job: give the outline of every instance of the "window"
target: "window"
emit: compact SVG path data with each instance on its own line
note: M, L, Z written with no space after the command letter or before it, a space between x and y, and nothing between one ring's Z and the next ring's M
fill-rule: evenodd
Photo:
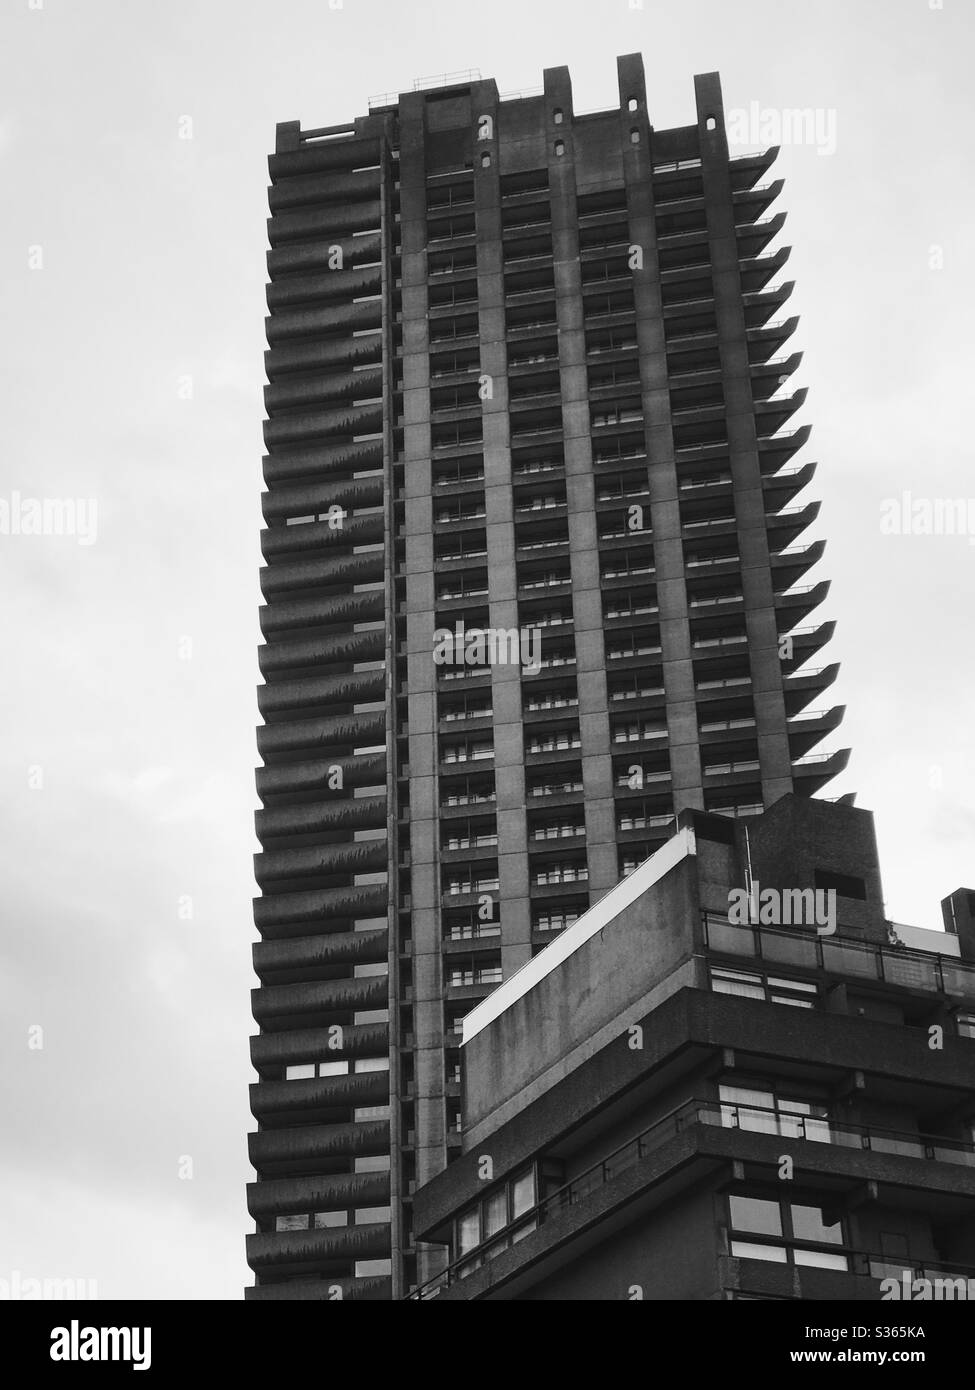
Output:
M803 1008L816 1008L818 1000L818 986L813 982L799 981L714 967L710 972L712 991Z
M490 1240L489 1249L476 1254L458 1269L459 1276L463 1277L535 1229L537 1221L529 1216L539 1199L535 1166L511 1178L484 1196L470 1209L455 1220L453 1250L454 1256L460 1259L477 1251L479 1246ZM543 1196L551 1184L559 1185L563 1177L560 1166L545 1160L543 1164ZM520 1222L507 1238L501 1234L509 1227Z
M640 144L640 134L639 129L634 127L630 131L630 142L633 144Z
M561 140L556 140L554 147L554 152L557 157L563 157L565 150L565 143Z
M553 112L553 120L554 124L559 125L563 123L564 119L564 114L562 108L556 108Z
M834 890L838 896L861 901L865 901L867 896L865 882L862 878L817 868L814 877L816 890Z
M777 1134L787 1138L796 1138L829 1143L831 1136L828 1120L828 1110L825 1104L780 1094L774 1089L760 1089L722 1084L719 1088L722 1125L755 1132Z
M716 119L712 114L706 118L706 129L709 131L713 131L717 129L717 123Z
M733 1256L843 1271L850 1268L845 1254L823 1247L842 1246L844 1242L842 1221L822 1206L739 1195L729 1195L730 1252ZM760 1239L739 1239L739 1233Z

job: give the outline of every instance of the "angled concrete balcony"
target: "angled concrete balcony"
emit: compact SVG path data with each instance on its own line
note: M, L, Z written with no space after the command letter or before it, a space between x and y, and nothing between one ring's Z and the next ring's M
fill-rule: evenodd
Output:
M300 1020L306 1019L305 1027L318 1026L311 1020L337 1014L386 1008L389 997L389 982L385 976L377 976L257 987L252 992L253 1018L266 1028L301 1026Z
M353 268L363 263L370 264L380 259L382 247L381 233L364 236L338 236L329 241L315 241L305 244L288 244L269 251L267 257L268 272L271 281L288 276L327 270L329 274L343 274L330 268L336 264L336 249L344 267Z
M780 512L768 514L766 520L769 548L773 554L778 554L794 544L797 539L817 518L822 504L817 500L798 507L786 509Z
M263 844L281 837L348 830L385 828L388 809L386 795L351 799L339 792L331 799L281 807L273 807L255 812L255 823L257 835Z
M264 1081L252 1084L249 1089L251 1114L262 1123L273 1120L275 1126L309 1122L318 1118L327 1119L329 1112L386 1105L389 1099L389 1072L377 1071L302 1080Z
M383 620L386 612L385 593L381 590L360 593L335 591L309 598L282 598L259 608L259 619L263 635L269 641L285 636L331 627L346 628L349 624Z
M839 728L845 714L846 706L836 705L827 710L806 712L798 714L788 721L788 732L790 756L793 761L804 757L825 737Z
M811 434L811 425L802 425L790 431L779 433L774 436L758 439L758 447L760 467L763 477L778 472L808 440Z
M385 656L385 636L383 630L356 633L320 633L310 637L275 641L259 648L258 657L261 674L270 679L284 672L315 674L317 668L327 663L349 663L379 660Z
M388 955L388 931L384 927L365 931L327 931L311 936L255 943L252 949L255 971L264 983L289 983L277 977L285 973L317 970L369 963L385 963Z
M345 332L322 339L311 340L270 348L264 353L265 369L269 381L273 383L286 380L289 375L299 373L321 372L337 367L344 370L358 364L374 363L383 359L383 336L378 327L371 333L355 336L351 328Z
M327 1273L328 1264L387 1258L391 1249L390 1226L385 1224L325 1228L320 1230L294 1231L246 1236L246 1250L248 1263L257 1274L268 1271L284 1274L295 1271L299 1272L306 1266L322 1267L322 1272Z
M319 173L342 173L380 163L382 144L377 136L357 137L351 133L342 139L337 133L326 140L316 141L304 139L292 150L280 151L269 156L268 167L272 182Z
M746 227L765 215L784 187L784 180L778 179L768 184L755 186L732 195L736 228Z
M304 447L319 442L327 443L331 439L345 440L382 431L383 413L381 401L361 405L349 404L340 408L279 414L264 422L264 439L270 453L283 447ZM364 399L368 399L364 389L360 388L354 393Z
M743 292L749 294L763 290L788 261L791 251L791 247L783 247L770 254L751 257L743 257L739 263L740 280Z
M313 795L327 799L340 790L342 795L347 795L350 788L385 786L386 764L385 751L366 754L349 754L331 759L302 760L256 769L257 790L262 799L284 796L301 796L304 800Z
M287 378L266 386L264 391L265 409L272 417L289 410L304 410L329 403L363 401L381 396L383 389L383 371L380 363L358 371L344 370L310 378L304 376Z
M732 157L729 161L729 174L732 190L735 193L753 188L760 177L768 171L780 153L780 146L771 146L763 151Z
M265 760L273 759L275 755L305 751L313 752L345 745L364 746L385 743L385 711L376 711L371 713L323 716L314 719L292 720L259 727L257 734L258 751Z
M802 388L789 395L767 400L756 400L754 408L756 428L759 437L773 437L788 421L791 417L804 403L808 394L808 388Z
M761 328L747 330L746 336L748 347L749 362L754 365L765 363L780 353L782 348L798 327L799 319L797 315L786 319L776 321Z
M343 585L354 585L382 581L385 573L383 547L369 553L339 552L325 556L308 557L262 567L260 574L262 592L267 599L271 600L291 594L307 594L311 591Z
M259 1172L271 1165L307 1165L339 1159L389 1153L389 1125L387 1121L371 1121L360 1123L306 1126L262 1131L248 1135L248 1146L251 1163Z
M266 338L270 348L298 339L319 336L334 336L346 332L381 328L382 322L382 305L380 299L361 302L349 302L304 308L281 309L266 317L265 325Z
M780 632L786 632L790 627L804 620L825 600L830 588L831 581L823 580L817 584L775 595L775 606Z
M389 1050L389 1028L387 1024L376 1023L372 1024L342 1024L342 1050L336 1054L334 1029L328 1026L289 1029L252 1036L250 1040L251 1061L264 1080L281 1080L283 1068L289 1065L307 1063L309 1058L331 1058L379 1057L387 1055Z
M802 352L795 352L786 356L770 358L760 363L752 363L750 370L753 398L756 403L767 401L783 386L797 369L803 357Z
M383 213L379 198L344 206L334 205L323 208L305 208L295 211L279 211L267 219L268 243L275 249L288 242L333 238L358 231L371 231L380 226Z
M834 619L811 628L799 629L787 633L791 651L789 655L780 657L783 673L789 675L823 648L834 635L836 624ZM781 639L786 634L779 634Z
M735 227L740 259L749 259L761 254L781 231L787 219L787 215L783 210L750 224Z
M762 484L766 499L766 512L776 513L787 507L798 494L812 481L818 466L816 462L810 462L800 466L792 466L775 474L762 477Z
M792 764L792 774L796 790L805 795L812 795L819 791L832 779L847 768L852 749L841 749L832 754L812 755Z
M385 670L379 669L332 676L317 676L260 686L257 691L259 709L266 722L323 714L337 705L382 701L385 691Z
M348 543L348 528L356 509L380 507L384 498L384 486L382 476L378 474L374 477L355 479L331 480L325 479L277 486L262 494L262 506L265 519L269 522L296 516L326 512L331 508L340 508L344 511L353 511L353 516L336 515L330 528L336 536L336 544ZM302 530L304 526L320 524L310 521L287 528L295 531Z
M385 538L385 518L379 513L374 516L345 516L340 527L324 521L307 521L299 525L274 525L260 532L260 544L266 560L298 559L310 550L340 552L351 549L357 545L373 545Z
M252 1182L247 1185L247 1210L255 1219L320 1210L336 1210L387 1205L390 1197L390 1177L388 1173L344 1174L288 1178Z
M825 551L826 542L822 540L803 546L799 546L772 553L770 557L774 591L779 593L795 586L804 576L822 557Z
M263 458L263 475L270 490L283 484L296 483L303 478L313 480L315 485L330 474L360 472L371 468L381 470L383 463L383 439L371 439L335 444L320 443L309 448L276 450Z
M379 168L359 171L342 172L334 170L296 174L273 183L268 190L268 204L272 215L297 209L337 203L345 207L351 204L374 201L379 195L381 176Z
M334 875L361 874L383 870L387 867L387 848L385 839L377 841L321 844L295 849L263 851L254 855L255 877L262 889L273 889L275 882L299 885L301 880L327 878Z
M793 292L795 282L789 281L772 288L754 293L743 293L742 300L746 329L762 328L769 323L773 316L781 311Z
M380 265L360 268L328 270L287 276L269 283L266 294L267 305L272 312L282 309L333 301L350 301L381 293L382 286L382 271Z
M808 671L801 671L785 676L783 683L783 691L787 717L792 718L804 709L834 683L839 673L839 663Z

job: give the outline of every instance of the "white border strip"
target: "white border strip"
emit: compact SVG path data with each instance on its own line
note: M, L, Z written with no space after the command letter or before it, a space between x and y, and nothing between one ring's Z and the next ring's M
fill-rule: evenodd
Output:
M603 929L626 908L686 857L696 854L695 836L692 827L685 827L627 877L622 880L574 923L563 931L545 948L500 985L463 1019L462 1046L555 969L582 945Z

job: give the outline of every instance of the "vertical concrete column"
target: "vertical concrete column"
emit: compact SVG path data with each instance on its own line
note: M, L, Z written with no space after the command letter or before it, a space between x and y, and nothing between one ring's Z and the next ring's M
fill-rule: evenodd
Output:
M546 140L549 174L570 558L590 901L594 903L619 880L600 572L579 245L571 81L566 67L544 70ZM562 110L563 120L555 125L554 111ZM557 155L557 141L565 148Z
M424 146L424 103L422 95L407 94L400 101L400 183L402 266L404 517L410 790L411 872L416 1101L417 1179L420 1184L439 1172L445 1164L445 1138L442 979L437 751L436 670L433 660L435 608L426 250L427 233Z
M633 275L642 405L647 450L650 497L650 521L653 541L674 812L704 806L696 701L671 408L652 177L652 132L648 117L643 59L639 54L618 59L620 106L620 133L632 248L637 248L643 263L633 266ZM627 110L631 97L637 101L637 111ZM639 143L632 142L631 131L639 133Z
M696 102L708 233L734 495L763 798L768 806L793 789L767 532L765 506L760 469L732 193L720 81L717 73L695 77Z
M519 627L509 420L500 189L497 88L493 82L478 82L472 88L472 107L481 385L488 577L489 625L506 631ZM502 963L506 979L531 958L531 925L521 672L519 665L497 664L492 667L492 695Z
M404 1244L402 1150L403 1136L402 1111L400 1000L402 996L400 969L398 869L401 853L398 823L400 812L396 773L397 737L397 645L395 555L396 510L395 505L395 450L393 425L396 364L393 331L395 312L392 266L396 229L393 219L393 186L396 169L390 153L391 120L385 119L379 154L382 170L381 216L382 322L383 467L385 524L384 593L386 614L385 683L387 808L386 827L388 851L387 865L388 993L390 1068L390 1137L391 1289L393 1300L404 1297L403 1256Z

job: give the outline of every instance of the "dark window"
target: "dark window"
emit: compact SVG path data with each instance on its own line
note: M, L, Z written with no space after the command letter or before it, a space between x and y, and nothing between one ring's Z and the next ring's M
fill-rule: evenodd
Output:
M815 888L826 890L835 890L838 896L864 901L866 900L866 885L862 878L821 869L815 869Z

